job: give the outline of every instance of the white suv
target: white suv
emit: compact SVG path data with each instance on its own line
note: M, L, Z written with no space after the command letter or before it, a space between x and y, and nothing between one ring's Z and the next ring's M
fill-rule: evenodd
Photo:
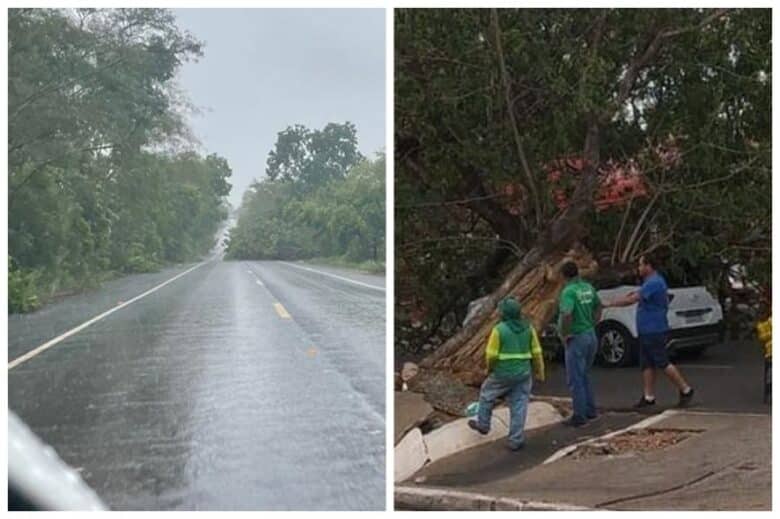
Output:
M670 352L685 351L700 353L710 346L719 343L723 336L723 313L719 302L702 286L669 289L670 302L667 315L670 328L667 348ZM598 349L599 361L608 366L626 366L636 363L638 356L638 335L636 327L636 304L626 307L604 308L601 320L597 325ZM599 297L605 302L639 289L638 286L623 285L615 288L598 291ZM546 347L562 348L554 323L543 330L542 339Z

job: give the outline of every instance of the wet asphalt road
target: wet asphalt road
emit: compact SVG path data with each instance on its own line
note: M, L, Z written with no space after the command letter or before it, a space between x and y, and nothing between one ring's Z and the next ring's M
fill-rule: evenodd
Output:
M385 307L384 278L320 267L268 262L224 262L216 258L151 294L119 310L9 371L9 406L68 463L76 468L112 509L200 509L223 510L274 509L385 509ZM65 299L29 316L9 316L9 360L192 266L114 280L99 290Z

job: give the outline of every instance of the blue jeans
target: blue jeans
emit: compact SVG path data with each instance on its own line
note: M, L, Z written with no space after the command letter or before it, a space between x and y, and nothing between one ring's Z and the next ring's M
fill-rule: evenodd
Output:
M508 377L498 377L491 373L485 380L481 387L477 420L479 425L484 429L490 429L492 410L497 400L502 397L506 397L510 412L510 422L508 440L511 446L518 447L524 443L524 432L528 403L532 386L532 377L530 370L526 374Z
M594 361L597 348L597 339L594 330L572 336L565 346L565 357L567 384L573 399L573 419L577 421L584 421L587 417L596 417L596 409L589 372Z

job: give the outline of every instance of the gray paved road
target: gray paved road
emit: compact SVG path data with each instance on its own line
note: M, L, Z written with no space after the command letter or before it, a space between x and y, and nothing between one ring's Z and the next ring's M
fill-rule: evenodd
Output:
M754 341L746 340L739 341L728 340L709 349L699 358L681 356L673 360L696 391L694 407L698 409L733 412L770 413L772 408L763 402L763 359L760 346ZM620 410L630 408L642 395L641 372L637 366L622 368L608 368L597 366L592 369L597 405L607 409ZM541 395L569 396L565 380L565 366L561 363L551 363L548 382L535 385L534 392ZM662 374L657 381L657 412L675 405L677 401L676 389Z
M383 509L385 505L385 348L385 296L382 279L332 269L267 262L223 262L214 260L9 370L9 406L85 478L113 509ZM30 316L9 318L9 360L186 269L118 279L98 291L69 298Z

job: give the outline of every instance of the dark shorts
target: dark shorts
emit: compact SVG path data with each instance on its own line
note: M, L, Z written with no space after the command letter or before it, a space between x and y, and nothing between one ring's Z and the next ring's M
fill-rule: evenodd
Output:
M641 369L652 368L664 369L669 365L669 361L666 347L667 341L667 334L663 333L655 334L640 335L639 339L640 347L640 354L639 363Z

